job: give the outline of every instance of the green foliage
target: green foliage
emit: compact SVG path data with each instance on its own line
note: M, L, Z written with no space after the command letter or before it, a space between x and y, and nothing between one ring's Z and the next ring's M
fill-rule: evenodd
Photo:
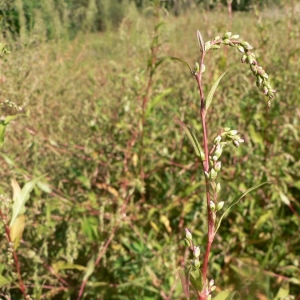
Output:
M155 72L146 111L147 117L144 133L144 183L141 179L139 169L141 98L145 94L149 77L148 62L155 20L150 16L139 15L133 6L124 7L126 14L117 30L108 31L102 34L92 33L79 34L72 41L58 38L66 27L75 36L84 14L80 8L88 4L77 2L76 13L54 26L54 18L49 21L38 7L31 7L35 15L40 17L42 26L35 27L35 40L40 42L30 47L26 44L12 43L8 46L13 52L1 62L1 98L10 100L22 107L27 118L19 118L7 125L5 142L1 152L1 178L0 193L11 194L10 178L15 177L21 186L45 173L47 185L34 187L26 204L26 225L22 239L17 250L23 278L29 294L36 298L57 299L77 298L83 279L90 275L84 290L84 298L97 299L184 299L178 273L187 258L184 247L180 242L184 228L188 225L197 244L204 251L204 235L206 226L203 175L195 172L195 155L192 147L172 119L175 114L196 132L200 132L201 125L195 121L198 116L198 94L187 68L168 59ZM287 15L277 14L267 10L260 12L263 17L260 22L252 13L234 15L231 29L254 43L256 57L265 68L277 93L271 107L267 109L262 94L254 86L251 70L234 64L241 54L227 53L226 47L214 53L207 62L205 76L210 79L204 87L207 95L213 83L230 67L229 71L219 84L208 119L213 128L237 127L246 143L241 148L225 148L222 157L222 171L220 199L227 203L250 187L260 182L272 181L273 185L266 185L239 202L223 221L212 249L212 259L208 277L214 279L219 290L238 290L237 298L254 299L276 299L277 295L298 295L300 291L299 252L300 177L299 120L299 21L287 5ZM205 40L213 39L212 33L225 31L228 24L227 15L217 11L203 15L195 10L188 17L164 17L164 25L159 33L160 44L157 57L175 56L189 59L191 63L197 60L200 51L195 46L195 28L199 28ZM0 276L1 292L13 299L21 299L21 293L15 286L14 267L7 264L8 249L7 243L1 242ZM51 37L57 36L57 43L44 41L43 33ZM57 5L55 9L61 19L66 8ZM8 107L0 108L4 116L13 115ZM100 263L93 269L92 262L102 253ZM14 25L5 24L7 30L15 31ZM190 300L197 296L191 288ZM111 243L104 248L111 236Z

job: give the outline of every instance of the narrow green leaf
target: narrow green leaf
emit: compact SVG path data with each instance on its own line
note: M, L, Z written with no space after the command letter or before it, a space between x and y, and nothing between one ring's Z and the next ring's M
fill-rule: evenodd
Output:
M253 191L257 189L266 184L271 184L271 182L265 182L255 186L248 189L241 195L234 198L232 202L231 202L229 206L224 212L220 218L216 227L215 233L217 232L219 228L222 221L222 220L228 211L235 205L243 198L248 194Z
M0 276L0 287L2 287L10 283L12 281L8 279L1 275Z
M193 71L189 64L185 61L179 58L175 57L168 57L172 60L176 60L181 62L187 65L192 75L193 74L195 73Z
M52 264L52 268L57 272L61 271L59 270L75 269L81 271L87 270L85 269L87 268L81 265L70 263L63 261L58 261Z
M211 103L215 92L220 82L223 77L227 72L227 71L223 73L215 82L211 88L208 95L206 100L205 103L205 110L207 111Z
M192 270L194 269L190 268L190 281L195 290L201 292L203 287L203 283L202 274L200 269Z
M93 256L88 262L85 274L83 279L84 281L88 280L88 279L92 274L94 272L95 264L95 260Z
M25 212L25 204L28 200L31 192L35 186L38 181L46 175L43 175L39 177L32 180L25 184L22 190L18 190L16 194L14 196L14 202L12 206L12 216L9 227L12 227L18 216L24 214ZM17 185L16 181L12 181L12 185L14 190L16 190Z
M195 135L192 130L191 130L189 126L188 126L183 122L176 117L174 117L175 122L177 122L185 131L194 148L195 152L197 156L201 157L201 151L203 154L203 151Z
M236 293L237 292L223 291L221 292L217 295L217 296L212 299L215 300L229 300L233 299L233 298Z

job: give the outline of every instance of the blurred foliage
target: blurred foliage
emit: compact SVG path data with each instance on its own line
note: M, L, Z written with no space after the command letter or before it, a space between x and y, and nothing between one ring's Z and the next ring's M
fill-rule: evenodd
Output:
M84 292L88 299L184 299L178 273L188 256L181 242L185 227L189 227L198 244L205 245L206 225L203 177L191 146L181 129L172 120L175 115L192 127L199 134L201 130L198 113L198 91L188 69L178 62L164 61L155 72L146 109L146 121L143 134L144 178L140 177L139 163L142 105L142 100L147 91L151 43L155 40L154 29L158 21L149 10L141 14L134 3L123 1L124 9L114 15L117 1L20 1L6 2L4 25L11 54L0 62L1 98L10 100L22 107L27 117L10 122L1 156L1 175L0 194L11 193L10 180L12 176L21 184L47 173L46 178L37 184L27 205L27 220L23 238L18 249L23 277L31 295L38 299L76 299L89 261L105 252L90 278ZM239 62L240 56L225 49L208 54L204 76L207 92L212 84L225 70L230 69L221 82L214 101L214 109L209 112L209 132L211 139L223 127L235 127L244 137L246 143L236 150L228 149L223 158L221 200L228 201L251 186L270 179L274 183L253 193L235 207L223 222L212 248L209 278L214 278L218 290L235 289L243 299L273 299L282 291L296 297L300 292L300 244L299 235L300 213L299 80L300 28L295 6L287 4L279 9L235 13L230 25L226 11L218 10L203 13L200 9L176 18L170 14L162 13L164 23L157 40L157 57L174 56L187 60L192 66L199 56L195 29L201 30L204 39L208 40L229 30L250 42L256 49L257 59L270 76L277 95L270 110L255 84L251 71ZM0 274L5 278L12 276L13 267L6 264L7 246L2 239L0 257ZM21 297L15 284L5 284L1 291L15 300ZM2 108L1 113L9 116L9 108ZM106 250L105 243L109 238L113 238ZM92 32L103 28L110 28L105 32ZM102 11L111 13L102 18ZM99 10L95 15L95 4ZM100 3L106 10L100 10Z
M0 3L0 14L3 18L2 27L2 31L5 36L10 36L15 39L20 38L24 42L28 43L37 42L42 32L46 33L43 37L50 39L73 37L80 32L109 30L113 27L117 27L128 13L128 8L134 7L143 13L147 13L148 7L152 5L160 5L176 16L188 13L192 9L203 9L207 10L212 9L225 8L230 1L233 10L245 11L250 9L254 6L269 7L276 5L281 5L281 0L272 1L258 0L175 0L171 1L149 0L90 0L86 1L82 0L2 0Z

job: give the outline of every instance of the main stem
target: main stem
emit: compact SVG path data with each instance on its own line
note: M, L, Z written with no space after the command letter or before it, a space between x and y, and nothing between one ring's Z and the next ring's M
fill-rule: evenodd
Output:
M208 233L208 238L205 255L202 268L203 288L201 292L198 292L198 300L207 300L207 272L210 252L212 243L213 243L215 233L214 216L211 210L210 205L210 185L209 180L206 175L205 178L206 197L207 205L207 211ZM200 116L202 124L203 136L203 142L205 158L203 162L203 171L209 174L209 158L208 141L208 137L206 121L206 117L205 100L202 85L202 68L205 54L204 50L201 55L200 70L195 76L198 86L200 97Z

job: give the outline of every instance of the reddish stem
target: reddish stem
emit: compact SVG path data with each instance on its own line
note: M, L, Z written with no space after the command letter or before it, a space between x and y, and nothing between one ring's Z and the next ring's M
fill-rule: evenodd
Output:
M207 278L206 280L210 252L212 243L213 243L215 232L214 215L210 208L210 200L211 202L210 193L210 188L209 179L205 176L206 197L207 205L207 210L208 232L208 239L202 269L202 276L204 285L202 291L198 295L199 300L207 300L206 286ZM201 104L200 107L200 114L202 126L203 134L203 142L205 158L203 162L203 171L209 173L209 161L208 138L208 134L206 122L206 116L205 101L204 94L202 86L202 69L205 53L205 51L201 52L200 70L195 76L198 86L200 97Z

